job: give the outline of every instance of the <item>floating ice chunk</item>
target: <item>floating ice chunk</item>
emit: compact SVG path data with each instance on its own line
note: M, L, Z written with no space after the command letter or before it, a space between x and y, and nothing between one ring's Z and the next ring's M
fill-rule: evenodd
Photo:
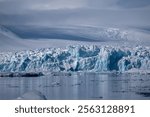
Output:
M17 98L19 100L46 100L46 98L41 92L37 91L32 91L28 92Z

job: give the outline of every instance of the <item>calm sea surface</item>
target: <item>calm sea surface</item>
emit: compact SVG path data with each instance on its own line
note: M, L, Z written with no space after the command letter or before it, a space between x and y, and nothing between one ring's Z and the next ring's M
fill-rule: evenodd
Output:
M1 100L5 99L7 100L11 99L15 99L20 96L27 92L37 90L35 91L39 91L44 95L45 95L47 99L53 100L58 99L62 100L67 99L92 99L96 100L109 99L144 99L150 99L150 75L138 75L122 74L118 75L114 74L109 74L89 73L73 73L73 74L69 76L69 75L58 74L55 76L49 75L40 77L26 78L21 78L17 77L11 78L0 78L0 98Z

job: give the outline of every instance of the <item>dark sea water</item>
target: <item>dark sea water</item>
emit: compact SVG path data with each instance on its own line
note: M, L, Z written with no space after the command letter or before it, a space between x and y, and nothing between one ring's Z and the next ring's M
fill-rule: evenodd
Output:
M67 99L72 100L76 99L97 100L112 100L116 99L123 100L131 100L140 99L144 100L146 99L150 99L150 75L144 75L118 74L120 75L114 74L110 74L90 73L74 73L70 75L56 74L58 75L49 75L40 77L26 78L21 77L5 78L0 78L0 98L1 100L6 99L6 100L15 99L20 96L27 92L32 91L40 91L47 99L52 100L60 99L61 100Z

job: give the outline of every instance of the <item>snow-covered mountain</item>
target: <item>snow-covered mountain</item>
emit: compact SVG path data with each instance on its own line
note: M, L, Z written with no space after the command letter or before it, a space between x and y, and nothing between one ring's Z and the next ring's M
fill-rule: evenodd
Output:
M59 27L46 27L28 26L8 26L7 29L9 29L9 30L17 35L21 38L26 39L60 39L65 40L80 41L84 41L89 42L98 41L102 42L100 41L117 40L123 40L127 38L127 31L122 30L117 28L107 28L95 27L81 26L77 26Z
M116 71L123 72L135 69L138 70L150 70L150 47L140 47L140 46L133 48L122 47L100 46L93 46L95 45L87 46L83 45L85 46L77 45L79 46L71 46L64 48L66 49L56 48L51 48L41 49L26 51L22 51L14 53L13 52L5 53L0 53L0 71L3 72L14 72L27 71L25 72L32 71L84 71L103 72Z
M4 72L33 71L90 71L99 72L118 71L122 72L134 70L150 70L150 46L146 46L150 44L150 37L149 32L142 31L138 30L126 30L114 28L108 28L86 27L77 27L79 26L67 27L44 28L34 27L6 27L0 26L0 72ZM5 52L2 50L9 50L9 52ZM137 45L143 45L141 46L135 46Z
M120 45L147 45L147 47L150 43L150 34L144 31L131 29L108 28L100 27L77 26L59 27L50 27L52 28L46 27L26 26L0 26L0 51L24 50L40 48L44 48L55 47L55 48L60 47L65 48L66 46L73 45L115 45L113 46Z
M22 48L24 48L25 50L25 46L21 39L16 35L6 28L2 26L0 26L0 51L14 50L18 50Z

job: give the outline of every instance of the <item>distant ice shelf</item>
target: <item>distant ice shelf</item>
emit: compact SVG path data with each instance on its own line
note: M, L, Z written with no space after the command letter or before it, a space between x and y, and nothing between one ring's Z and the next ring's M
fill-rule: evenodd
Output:
M64 49L60 48L49 48L32 50L15 52L1 52L0 55L0 72L41 72L46 71L50 72L69 71L78 72L76 71L99 72L111 72L115 71L123 73L129 71L137 71L135 70L142 71L150 71L150 47L146 47L138 46L133 48L129 47L122 47L102 46L90 45L92 46L86 45L77 45L75 46L69 46Z

